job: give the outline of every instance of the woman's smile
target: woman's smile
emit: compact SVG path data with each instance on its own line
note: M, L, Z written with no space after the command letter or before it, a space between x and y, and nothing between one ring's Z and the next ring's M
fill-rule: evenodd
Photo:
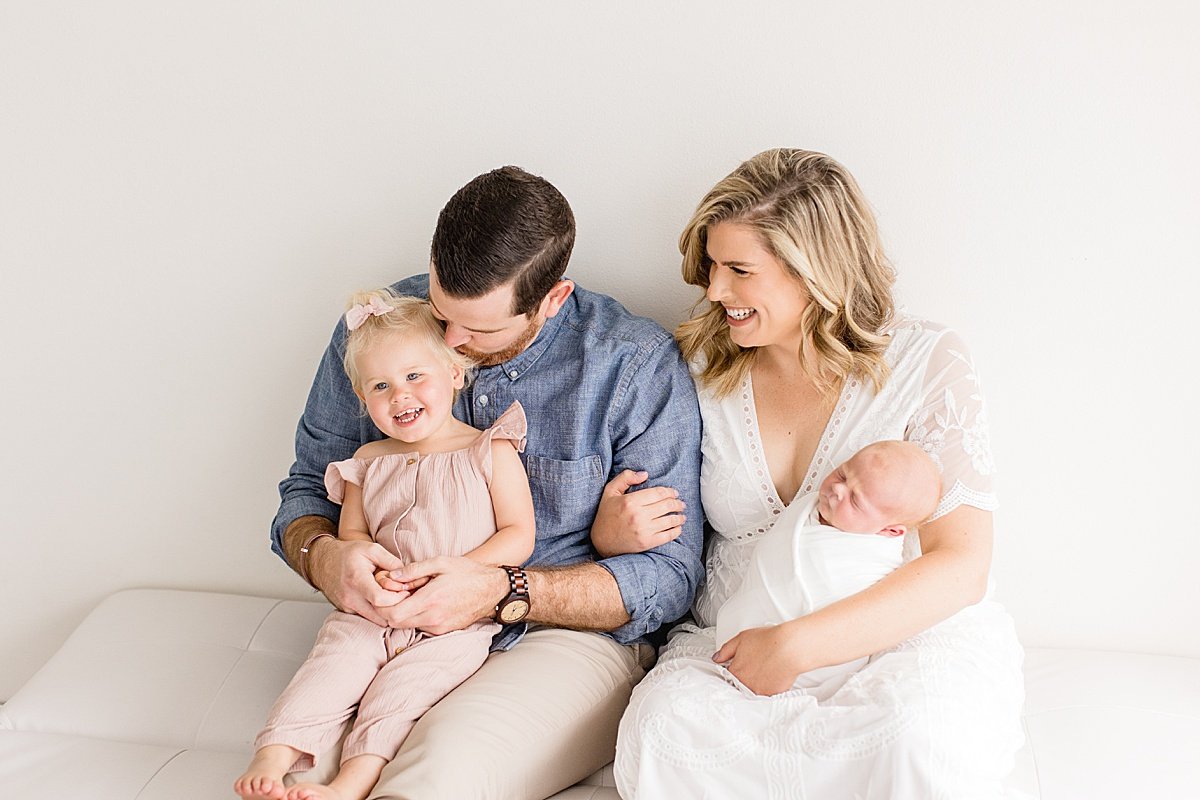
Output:
M765 347L780 345L798 351L802 335L799 319L810 300L801 280L771 252L755 229L744 223L724 222L715 225L709 230L706 247L710 263L708 299L723 306L734 343L741 347Z

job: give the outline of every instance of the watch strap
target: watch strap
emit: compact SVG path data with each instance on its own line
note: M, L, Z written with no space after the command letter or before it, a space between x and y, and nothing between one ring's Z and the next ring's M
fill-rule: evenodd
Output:
M506 605L515 600L521 600L529 604L528 579L523 567L502 565L501 569L505 571L509 581L509 593L495 606L495 618L499 619L501 611Z

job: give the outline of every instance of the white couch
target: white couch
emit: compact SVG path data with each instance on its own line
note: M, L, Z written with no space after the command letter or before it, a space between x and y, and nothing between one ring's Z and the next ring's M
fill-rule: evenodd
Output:
M84 621L61 648L0 710L0 800L209 800L232 797L231 783L248 762L252 740L274 699L304 657L328 608L327 604L201 592L144 589L122 591L107 598ZM1026 744L1011 782L1014 789L1044 800L1090 800L1200 797L1200 659L1153 655L1061 649L1029 649L1027 656ZM617 800L609 769L554 795L555 800Z

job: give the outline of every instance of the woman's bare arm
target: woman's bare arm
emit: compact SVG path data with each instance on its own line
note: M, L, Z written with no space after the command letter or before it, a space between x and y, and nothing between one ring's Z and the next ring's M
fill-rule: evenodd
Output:
M746 630L723 645L713 659L728 664L730 671L757 694L775 694L790 689L798 675L813 669L843 663L884 650L944 620L985 596L992 551L992 513L964 505L921 528L920 533L923 554L863 591L832 604L812 614L778 625Z

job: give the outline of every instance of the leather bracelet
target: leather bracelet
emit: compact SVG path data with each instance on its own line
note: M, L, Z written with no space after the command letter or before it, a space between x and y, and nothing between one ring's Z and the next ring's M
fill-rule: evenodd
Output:
M338 538L334 534L327 532L321 532L314 535L300 548L297 569L298 574L316 591L322 591L312 581L308 574L307 563L307 556L315 542L322 537Z

